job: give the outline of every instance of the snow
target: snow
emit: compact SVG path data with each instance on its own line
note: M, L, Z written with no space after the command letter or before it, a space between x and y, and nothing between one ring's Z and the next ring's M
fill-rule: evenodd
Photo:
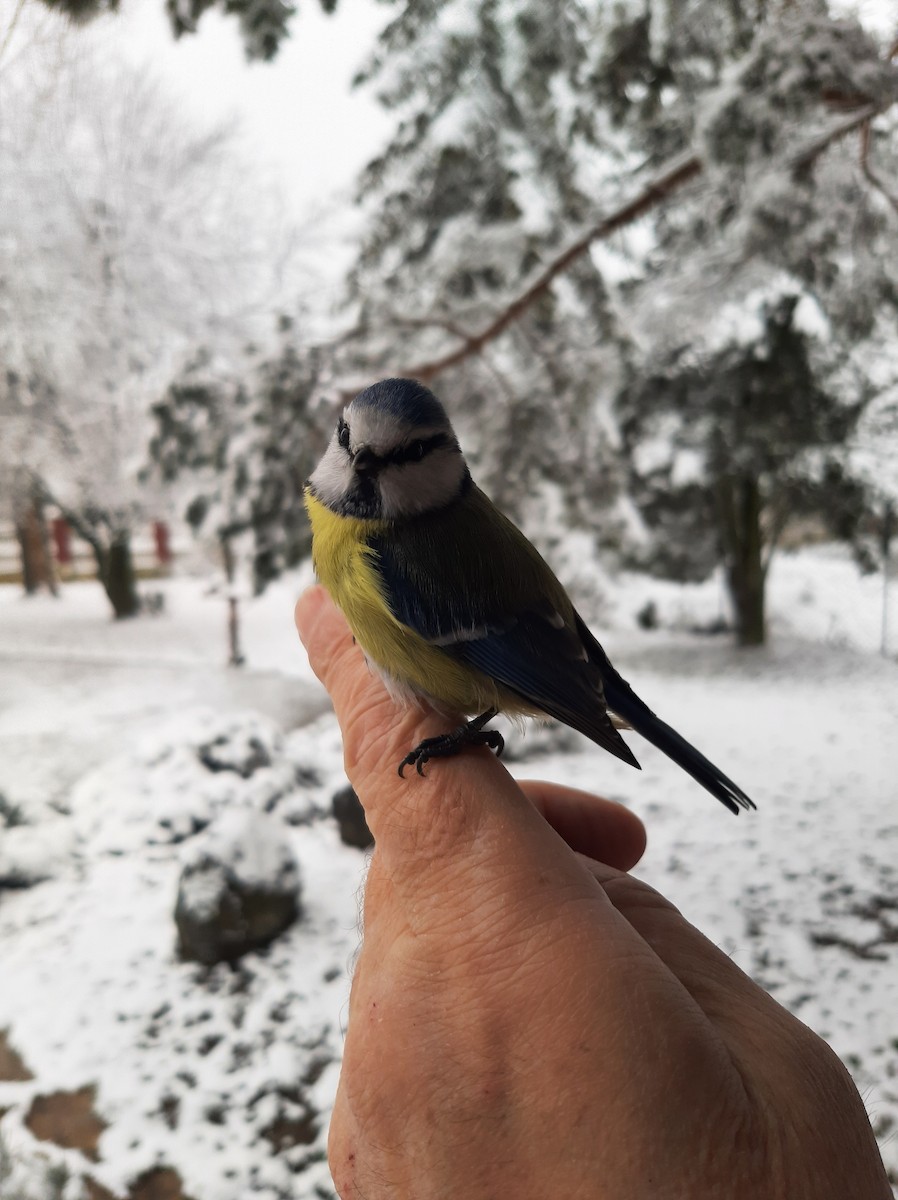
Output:
M704 338L704 345L708 353L728 345L750 346L764 341L765 312L774 307L777 301L785 296L798 294L800 298L795 311L795 327L810 337L825 340L830 334L830 326L819 304L803 290L801 283L784 272L778 272L762 286L752 289L737 301L728 301L721 306L716 316L710 323Z
M21 826L5 829L0 844L0 887L24 887L53 877L71 854L73 840L70 822L62 819L45 821L38 829L31 826Z
M788 645L797 638L830 651L845 649L875 654L881 650L883 627L883 578L881 572L860 576L846 548L825 545L800 553L781 553L775 556L770 568L768 623L774 648ZM617 624L632 623L648 602L655 602L661 628L686 633L711 630L733 619L721 571L717 572L705 583L681 585L639 574L623 575L614 594L611 611ZM898 588L893 585L887 593L887 628L893 632L887 637L886 649L893 659L898 656ZM765 661L766 650L757 656L757 661Z
M262 889L276 885L280 888L297 889L299 880L297 864L281 833L281 821L260 814L231 809L224 811L216 823L192 845L187 865L201 865L213 861L223 876L226 871L243 883ZM188 906L193 909L205 907L220 894L221 888L216 884L213 895L209 888L210 876L199 872L184 880L185 895Z
M47 1165L63 1162L121 1195L136 1175L157 1163L177 1169L186 1193L207 1200L302 1200L333 1195L325 1159L327 1116L336 1086L366 856L341 844L329 812L331 795L344 783L339 733L292 629L292 606L308 575L281 581L261 598L242 604L247 669L225 668L226 602L198 579L154 583L166 596L165 616L110 623L98 587L69 585L60 600L23 601L14 588L0 588L0 791L26 822L0 831L0 865L17 856L36 884L0 893L0 1025L36 1078L0 1084L0 1143L15 1162L15 1180L38 1196ZM828 1039L852 1071L876 1126L887 1165L898 1173L898 1080L894 1070L898 981L898 832L895 804L898 645L878 656L882 577L859 578L844 551L825 545L778 557L771 574L771 645L760 651L739 651L724 638L696 634L728 614L719 578L689 588L630 574L607 580L600 627L608 653L644 698L731 774L758 803L758 812L733 818L659 754L630 736L644 771L636 773L575 735L523 737L510 730L510 769L600 791L632 806L648 824L650 846L638 871L789 1008ZM299 865L304 916L268 948L232 966L204 968L178 960L173 915L179 875L207 838L240 839L233 824L253 818L268 821ZM96 1163L32 1138L22 1121L35 1094L94 1085L97 1111L106 1123ZM306 1138L275 1152L277 1123L294 1122ZM635 615L653 599L661 628L640 631ZM275 876L286 861L278 851L256 873Z
M832 338L832 327L823 309L814 297L807 293L803 293L796 306L793 317L793 323L796 330L805 334L810 338L825 342Z

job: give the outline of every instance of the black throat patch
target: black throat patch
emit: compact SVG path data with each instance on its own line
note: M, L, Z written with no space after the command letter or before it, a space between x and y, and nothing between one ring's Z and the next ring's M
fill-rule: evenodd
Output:
M351 487L344 493L334 510L342 515L365 519L379 519L382 514L382 502L379 488L375 479L364 475L354 476Z

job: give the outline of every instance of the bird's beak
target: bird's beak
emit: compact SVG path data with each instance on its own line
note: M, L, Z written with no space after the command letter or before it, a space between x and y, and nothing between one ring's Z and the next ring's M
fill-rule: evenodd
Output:
M352 466L354 471L359 474L376 474L380 468L381 461L378 455L368 446L362 445L356 451L352 460Z

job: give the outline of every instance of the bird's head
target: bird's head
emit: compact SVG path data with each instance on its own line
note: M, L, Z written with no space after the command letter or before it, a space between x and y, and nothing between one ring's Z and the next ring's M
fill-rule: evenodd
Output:
M360 392L344 409L326 451L310 479L311 492L322 504L343 515L371 519L399 520L443 507L460 494L470 478L453 429L441 403L425 386L413 380L396 378L383 380Z

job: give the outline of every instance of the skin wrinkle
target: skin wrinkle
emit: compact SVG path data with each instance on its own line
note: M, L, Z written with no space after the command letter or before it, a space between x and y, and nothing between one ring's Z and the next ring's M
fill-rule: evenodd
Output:
M469 865L464 858L447 862L436 856L429 871L427 895L440 896L448 887L459 888L477 898L476 902L464 918L441 920L439 905L435 907L426 900L422 901L423 917L427 924L427 937L416 948L419 955L429 956L439 963L448 957L447 945L458 958L458 972L464 974L472 972L471 957L467 947L479 940L490 944L482 935L489 930L495 937L497 946L503 951L497 960L475 964L477 969L502 972L516 941L515 930L520 924L503 897L503 890L509 888L509 881L500 874L485 874L479 864ZM547 912L540 910L538 898L523 896L521 902L533 906L533 914L523 935L526 941L531 942L541 935L544 926L557 921L557 908ZM417 935L413 909L409 912L410 932ZM470 874L470 878L463 881L447 877L459 874ZM517 869L512 874L518 879L521 873Z
M440 962L440 977L442 981L487 979L490 991L502 994L512 983L525 981L534 973L529 948L541 942L545 934L537 921L514 937L514 929L506 931L498 923L495 912L491 910L482 914L474 914L471 920L465 920L463 937L453 937L453 930L444 931L438 923L433 924L418 951L426 954L431 943L440 951L432 956ZM485 932L493 935L500 952L482 945ZM534 998L534 1008L547 1003L549 997L545 994Z
M477 817L456 793L437 796L435 781L428 782L417 777L409 781L408 788L421 789L416 796L406 796L390 805L388 828L384 825L384 834L389 834L387 847L384 851L385 861L396 859L397 883L415 893L420 886L421 873L427 873L432 891L436 889L439 877L452 869L477 839ZM416 811L423 795L433 799L432 819L426 830L422 830L420 820L416 820ZM414 862L414 871L408 868Z
M382 765L384 752L383 739L371 733L362 732L357 736L346 739L344 743L344 764L350 780L360 777L367 778L372 772L372 767ZM348 697L345 702L349 719L363 715L368 716L372 701L366 689L357 695ZM399 732L414 730L421 717L409 711L397 725ZM369 714L376 718L380 710L389 711L392 707L389 696L383 695L372 703L376 712ZM398 745L399 739L391 735L390 740ZM367 722L357 722L364 731ZM379 793L375 793L375 801Z
M746 1109L750 1108L755 1097L754 1091L726 1032L726 1018L732 1018L732 1007L729 1001L719 1002L719 964L709 966L707 957L695 955L688 974L688 983L684 979L684 971L678 971L677 978L704 1014L719 1008L724 1020L719 1024L708 1024L726 1053L734 1074L741 1088ZM631 877L616 873L614 877L607 880L603 886L611 901L615 905L615 893L619 890L625 894L629 922L639 927L650 945L657 939L648 935L639 918L640 910L662 915L666 918L680 918L679 910L647 885ZM731 967L740 984L748 983L756 990L759 998L768 999L765 993L727 959L726 964ZM692 931L705 947L710 944L696 931ZM657 936L659 943L669 942L662 933ZM744 1037L744 1021L739 1024L740 1035Z
M472 895L472 910L466 915L469 934L490 927L500 942L507 941L506 926L513 930L519 923L517 912L507 902L507 893L512 889L521 890L519 905L531 912L530 927L531 934L550 921L556 924L560 921L559 913L565 902L563 893L556 892L554 905L544 911L538 894L547 887L559 888L559 873L542 871L535 875L523 864L509 865L507 873L484 870L483 859L490 854L490 841L504 841L517 836L514 829L496 828L493 821L484 829L478 815L483 816L483 807L479 800L453 803L451 789L446 813L446 799L441 799L436 831L432 822L427 831L435 840L427 865L429 894L439 894L450 887ZM570 883L570 902L595 904L603 894L590 873L585 868L581 879ZM416 890L421 886L418 876L411 883ZM438 921L435 931L442 935L444 931ZM481 853L470 853L475 845ZM470 810L472 802L475 806L473 817Z

